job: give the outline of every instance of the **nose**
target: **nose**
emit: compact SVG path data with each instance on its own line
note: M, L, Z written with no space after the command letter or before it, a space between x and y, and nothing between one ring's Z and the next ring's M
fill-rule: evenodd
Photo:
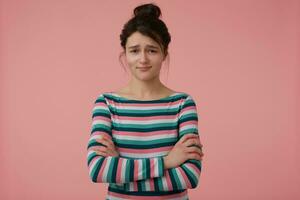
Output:
M140 60L141 63L146 63L148 60L147 53L143 51L141 51Z

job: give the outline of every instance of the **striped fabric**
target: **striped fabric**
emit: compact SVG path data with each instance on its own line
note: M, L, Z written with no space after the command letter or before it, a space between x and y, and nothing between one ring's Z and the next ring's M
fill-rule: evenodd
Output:
M106 92L100 94L94 103L92 114L92 126L87 148L87 163L91 180L96 183L109 183L107 199L126 199L135 197L139 200L139 197L155 199L155 198L166 199L188 199L187 189L195 188L198 184L202 166L200 161L196 160L188 160L176 168L164 169L163 157L166 156L176 143L184 134L191 133L198 134L198 118L196 105L194 100L189 94L182 92L178 92L166 97L156 100L131 100L112 92ZM106 157L100 156L94 149L103 145L97 140L102 135L106 135L110 137L114 143L119 153L119 157L114 157L110 156Z

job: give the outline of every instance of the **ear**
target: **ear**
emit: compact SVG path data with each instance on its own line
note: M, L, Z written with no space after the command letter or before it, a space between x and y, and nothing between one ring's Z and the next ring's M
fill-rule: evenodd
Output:
M164 53L163 61L165 61L165 60L168 55L168 51L166 51L165 55Z

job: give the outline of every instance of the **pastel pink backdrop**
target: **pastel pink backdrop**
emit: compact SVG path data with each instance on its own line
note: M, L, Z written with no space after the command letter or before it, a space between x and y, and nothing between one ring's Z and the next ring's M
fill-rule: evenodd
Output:
M196 99L199 115L199 127L205 155L199 186L193 190L189 190L190 199L273 200L286 199L295 200L300 198L299 114L300 52L300 4L298 0L200 1L173 1L154 1L162 8L163 16L171 34L169 74L163 69L162 79L168 86L176 90L190 93ZM92 104L97 96L101 92L114 90L124 85L128 78L118 60L120 49L119 35L123 25L131 16L132 9L139 4L150 1L77 1L1 0L0 62L1 114L0 134L1 162L0 200L96 199L104 199L106 192L106 184L92 183L88 175L86 160L86 147L90 132Z

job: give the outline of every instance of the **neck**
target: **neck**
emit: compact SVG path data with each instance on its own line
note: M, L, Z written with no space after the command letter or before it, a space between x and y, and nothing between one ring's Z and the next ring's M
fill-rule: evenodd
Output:
M142 81L133 78L133 79L130 80L128 84L129 92L140 98L145 98L149 97L154 96L161 93L162 90L166 88L165 87L159 79L160 78L150 80L148 81Z

